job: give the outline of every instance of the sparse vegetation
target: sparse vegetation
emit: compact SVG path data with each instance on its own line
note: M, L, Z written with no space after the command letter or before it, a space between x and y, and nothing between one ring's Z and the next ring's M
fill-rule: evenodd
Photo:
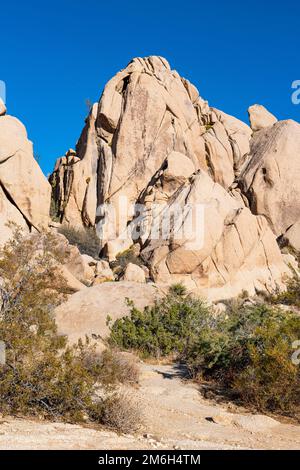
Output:
M277 307L264 305L243 305L237 302L224 314L215 314L214 310L198 299L193 298L177 285L171 289L168 295L153 306L140 311L132 305L130 317L117 320L111 329L111 341L126 349L134 349L144 357L152 357L170 356L177 360L184 361L190 370L191 377L199 380L203 378L218 382L244 403L261 411L274 411L287 414L300 415L300 367L292 362L293 342L300 338L300 317L292 312L286 312Z
M133 246L121 253L120 253L116 256L116 260L111 262L110 265L113 270L114 274L119 278L121 278L126 268L129 263L135 264L139 266L141 266L144 264L143 261L139 255L139 249L138 245L133 245Z
M61 256L54 236L48 233L25 236L17 228L14 237L0 252L0 276L1 280L0 291L0 338L6 345L6 363L0 366L0 410L5 413L43 417L47 419L74 422L96 420L102 423L107 419L106 405L112 406L113 401L120 400L114 389L118 383L132 383L137 381L138 372L135 366L123 356L110 350L98 355L88 339L71 347L67 345L66 337L58 334L53 314L54 308L62 301L67 290L64 279L57 273L56 265ZM126 408L122 410L124 423L126 421ZM128 417L129 422L131 418L131 413Z
M94 228L93 227L79 228L74 227L66 225L60 226L59 232L66 237L71 245L77 246L81 254L86 254L96 259L99 259L100 245L100 241Z
M269 297L269 301L274 304L282 304L291 306L300 307L300 279L298 275L294 273L293 277L287 281L287 287L286 291L277 294Z
M105 400L101 419L106 426L118 432L129 433L135 432L139 429L142 419L142 415L140 405L131 392L127 393L123 394L117 393L113 395Z

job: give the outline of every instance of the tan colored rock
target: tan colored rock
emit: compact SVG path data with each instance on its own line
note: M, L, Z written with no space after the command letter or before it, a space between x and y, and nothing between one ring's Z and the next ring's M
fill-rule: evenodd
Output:
M285 232L284 237L288 244L297 251L300 252L300 219L297 221Z
M5 104L1 98L0 96L0 116L1 116L5 115L7 110Z
M58 273L63 276L66 282L67 288L68 286L69 292L67 293L74 293L79 291L82 289L87 288L86 285L79 281L71 272L66 266L67 265L58 265L57 268Z
M291 267L292 271L296 272L296 273L300 274L298 262L296 258L290 253L283 253L282 256L285 263L288 267Z
M89 265L91 267L96 267L98 263L98 260L94 259L92 256L85 254L81 254L82 257L85 263Z
M239 415L233 418L233 422L235 425L245 430L252 432L258 432L262 433L269 432L272 428L277 427L280 423L275 419L268 416L262 415Z
M282 235L294 224L300 219L300 187L299 183L300 177L300 125L293 120L279 121L272 126L255 133L251 143L251 153L249 161L241 173L239 180L240 188L248 198L251 211L255 214L264 216L269 223L276 236Z
M176 282L183 282L190 290L194 290L211 300L223 299L236 296L243 290L247 290L251 296L260 290L271 290L282 286L283 274L288 272L273 234L264 218L253 216L249 210L226 192L222 186L217 184L203 171L199 171L193 178L191 185L187 183L177 194L177 198L164 209L163 217L168 218L172 208L172 204L184 205L189 204L195 209L201 204L204 208L204 216L203 225L192 225L192 231L185 232L186 219L182 227L182 221L178 220L178 227L171 226L168 240L150 240L142 252L142 256L149 265L152 278L157 282L163 282L169 284ZM161 214L154 222L154 224L161 224ZM203 230L203 240L194 236L202 233L201 226ZM184 229L177 232L180 227Z
M167 160L167 168L164 173L164 179L186 179L190 177L194 173L195 169L193 162L187 157L183 153L173 151L168 155Z
M97 262L96 270L95 275L96 273L96 276L93 282L93 285L99 284L103 282L114 281L114 276L113 272L110 267L108 262L104 260L101 260Z
M219 302L217 304L213 305L213 309L216 314L218 315L226 313L227 309L227 307L225 303Z
M61 305L56 310L56 319L59 333L68 335L69 340L72 344L86 335L95 337L106 338L109 334L109 327L107 324L107 320L108 314L113 322L117 319L129 314L130 309L126 302L126 298L132 299L137 308L141 309L148 305L153 304L154 300L161 295L163 291L158 287L152 284L144 284L132 282L124 282L106 282L83 290L71 296L68 301ZM101 340L99 345L103 347Z
M180 77L163 58L152 56L145 58L137 58L108 82L97 107L93 108L76 149L76 155L67 155L58 161L51 179L56 200L60 208L59 216L73 225L96 225L102 246L101 254L111 261L138 241L144 257L149 266L151 279L168 283L184 281L188 288L213 299L232 297L243 290L253 293L260 290L269 290L282 286L282 277L288 272L268 223L277 236L283 233L300 217L294 207L287 216L277 204L278 218L286 219L279 230L275 229L268 200L271 179L266 178L265 186L253 179L253 173L272 145L275 130L280 122L254 133L248 125L208 105L199 95L198 90L187 80ZM176 215L172 218L167 239L153 239L153 230L159 232L159 218L175 210L175 205L186 208L190 202L193 209L200 204L205 206L205 224L204 243L201 248L191 248L191 239L179 238ZM266 110L256 107L249 109L253 128L270 125L272 119ZM125 199L130 204L144 205L139 214L134 214L131 208L118 205ZM115 218L106 218L103 203L113 207ZM86 206L86 176L91 182L90 203ZM273 203L282 189L269 196ZM270 161L270 171L274 172L274 165ZM101 275L94 282L103 282Z
M65 156L59 159L56 163L55 169L50 178L50 182L53 189L52 193L56 203L56 210L54 215L59 218L61 222L69 223L75 227L89 226L95 224L97 204L97 176L98 154L97 141L95 127L95 121L97 114L97 104L95 104L92 109L87 119L86 123L76 147L76 151L70 149Z
M233 164L233 168L235 175L239 172L240 167L242 166L244 162L247 158L250 151L250 140L252 135L252 131L248 125L238 119L212 107L212 115L223 125L229 140L231 148L232 154Z
M16 118L6 115L1 117L0 122L0 183L4 194L22 216L29 227L33 227L39 230L48 226L51 191L50 186L33 156L32 144L27 138L26 128ZM11 220L20 223L20 214Z
M81 255L79 249L75 246L70 244L65 236L59 233L56 234L57 246L63 255L64 259L64 267L70 274L73 277L83 285L91 285L96 275L96 271L97 261L91 257L86 255Z
M103 97L99 104L97 124L97 132L100 137L100 159L101 201L109 201L117 206L120 197L126 196L131 203L135 203L140 194L163 165L167 157L172 151L179 152L189 159L194 167L205 166L204 145L201 141L200 128L196 110L179 75L171 70L168 63L159 57L150 57L145 59L135 59L121 72L106 85ZM122 107L118 104L117 109L122 111L116 120L116 109L110 110L108 103L119 101L112 97L121 93Z
M77 146L76 162L65 157L59 160L51 177L51 182L54 188L53 192L58 208L57 216L73 225L92 225L97 221L95 199L97 193L96 206L109 202L115 208L117 224L113 231L107 221L102 228L103 232L101 236L103 247L107 244L106 251L111 261L123 247L132 244L132 238L128 236L123 244L119 241L124 229L132 216L118 206L120 199L126 197L129 203L143 202L145 195L149 200L149 194L154 184L153 202L165 202L195 170L201 168L210 172L214 179L227 189L233 183L236 170L248 152L251 130L246 124L222 112L212 108L200 97L197 89L187 80L171 69L167 61L160 57L153 56L144 58L137 58L108 82L99 102L98 107L94 106ZM91 203L86 207L85 191L86 187L86 176L90 182L89 191Z
M124 273L123 278L124 281L145 283L146 279L145 273L143 269L137 265L132 263L128 263L128 265L127 265Z
M203 137L205 141L211 174L216 181L227 188L231 185L234 180L233 155L231 147L225 130L221 123L217 121L204 135Z
M9 221L12 221L20 227L25 233L29 231L28 226L24 218L21 213L9 200L0 185L0 244L2 245L6 243L13 235L13 227L9 225Z
M230 427L228 426L232 425L252 433L255 432L259 432L261 433L269 431L273 428L278 426L279 422L272 418L267 416L261 415L239 415L226 412L222 412L209 418L213 423L220 425Z
M51 178L59 208L59 216L74 225L95 223L95 203L89 205L88 217L83 216L85 204L85 177L91 178L91 194L95 187L94 182L97 178L99 188L97 205L109 201L116 206L120 196L126 196L130 202L135 203L140 195L164 166L166 161L170 160L169 168L174 167L175 157L184 173L176 176L188 177L190 173L199 168L208 169L206 158L205 140L202 136L205 132L205 125L210 123L212 113L207 103L200 97L196 88L176 72L171 70L167 61L160 57L150 57L142 59L138 57L108 82L101 97L97 111L95 106L77 146L77 156L80 160L70 162L65 158L60 159ZM228 151L228 169L233 174L232 166L233 158L229 135L219 119L220 114L214 113L214 120L218 122L218 135L213 138L216 148L214 154L221 166L224 144ZM227 187L234 177L232 177L226 180ZM222 132L222 144L217 143ZM165 175L165 181L169 173L167 168ZM109 236L105 241L113 241ZM182 155L179 163L178 153ZM98 116L95 123L95 112ZM115 236L120 236L120 230ZM227 121L223 115L222 120Z
M249 107L248 110L249 117L251 129L254 131L258 131L267 127L271 126L277 122L277 118L267 110L264 106L256 104Z

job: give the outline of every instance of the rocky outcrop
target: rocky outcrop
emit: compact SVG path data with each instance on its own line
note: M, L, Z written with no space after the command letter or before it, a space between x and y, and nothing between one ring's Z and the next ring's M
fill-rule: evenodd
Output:
M96 209L94 204L89 205L89 216L86 218L86 184L93 191L97 179L97 205L109 201L113 203L124 194L132 203L136 202L153 178L159 178L160 172L168 167L184 169L184 176L200 168L212 173L216 181L227 187L234 181L234 166L238 169L244 156L248 153L251 130L247 125L236 119L208 106L191 83L180 77L176 71L172 71L167 61L159 57L136 58L106 85L98 106L94 105L76 148L76 154L71 159L67 156L58 160L51 180L54 187L55 200L58 207L57 213L61 219L74 224L80 223L84 225L94 224L96 219ZM172 187L173 193L180 184L180 178Z
M193 217L195 239L190 238L187 225L191 222L184 218L170 227L170 232L165 240L150 240L145 246L141 254L150 267L151 276L157 282L163 282L169 284L176 282L183 282L190 290L194 290L211 300L226 298L238 295L243 290L247 290L250 296L259 291L270 291L281 286L282 274L289 272L283 261L275 238L264 217L255 217L241 202L234 198L220 185L214 182L203 170L199 170L177 193L175 198L167 205L157 219L153 219L153 225L161 224L163 220L171 220L170 212L175 208L189 206L196 209L199 207L204 209L203 219L195 213ZM199 233L203 230L203 239Z
M54 170L49 180L52 187L52 215L67 223L77 227L88 226L94 226L97 206L98 159L99 161L95 122L97 115L97 105L94 105L86 121L86 123L76 147L76 151L72 149L68 150L65 155L57 160Z
M55 233L55 239L56 245L61 254L61 258L64 260L60 269L68 284L75 292L87 286L89 287L103 282L114 281L114 275L107 261L103 260L97 260L90 256L85 254L81 254L77 246L70 244L66 237L59 233Z
M22 123L12 116L6 115L0 115L0 215L0 243L3 244L11 235L12 229L7 227L7 223L13 222L30 232L33 229L40 230L48 226L51 189L38 164L34 158L32 144L28 139L26 130Z
M300 220L299 220L293 224L284 234L284 238L288 244L289 245L295 250L299 252L300 252Z
M208 105L190 82L171 69L167 61L160 57L148 57L143 59L137 58L108 82L98 104L93 106L81 136L74 151L59 159L50 179L53 189L55 215L63 222L78 226L101 226L102 255L110 261L135 243L139 243L142 256L149 269L152 280L170 283L182 280L192 289L214 299L234 296L243 290L253 293L259 290L271 290L280 286L287 271L275 238L283 233L300 218L294 196L287 194L281 207L279 201L283 188L290 180L285 169L285 159L293 161L293 169L297 169L290 137L285 137L284 124L280 122L263 107L256 105L249 108L251 127L235 118ZM159 223L177 206L182 209L190 205L204 207L204 235L201 246L194 247L190 239L178 237L178 224L172 215L167 239L160 237L153 239L153 231L160 231ZM135 214L119 203L124 197L128 203L143 205ZM108 204L115 209L115 220L107 219L103 204ZM283 215L283 204L292 208L288 215ZM181 220L181 231L189 224L186 220ZM296 184L296 178L290 188L292 193ZM295 127L286 134L297 132Z
M261 105L256 104L249 107L248 111L251 129L254 131L258 131L267 127L271 126L277 122L277 118L268 111L265 107Z
M251 151L248 163L241 173L239 180L239 186L248 199L251 211L255 214L264 216L277 237L281 236L300 219L300 187L299 183L300 175L300 124L290 120L276 122L272 127L268 127L255 133L251 142Z
M129 282L121 281L119 282L106 282L100 285L93 286L87 290L82 290L71 296L66 303L63 304L56 309L56 321L59 333L68 335L68 339L71 343L75 343L80 338L84 338L86 334L91 338L98 340L99 347L104 347L103 340L109 336L109 326L107 322L108 315L113 322L118 319L129 314L131 307L127 304L126 299L132 300L138 309L142 309L146 306L154 303L155 299L159 297L165 291L159 287L152 284L143 284L135 282Z
M122 279L125 281L134 282L139 282L143 283L146 282L146 277L145 273L143 269L137 265L132 263L128 263L128 265L127 265Z

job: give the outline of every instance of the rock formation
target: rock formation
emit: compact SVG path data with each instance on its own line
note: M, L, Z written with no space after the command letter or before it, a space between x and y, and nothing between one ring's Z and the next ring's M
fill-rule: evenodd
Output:
M51 195L51 188L34 157L32 143L28 140L26 130L22 123L15 118L6 114L6 107L0 102L0 244L3 244L11 235L12 230L6 223L13 222L27 231L38 230L48 227L49 217L49 211Z
M299 125L291 121L280 122L262 106L254 105L249 108L250 127L237 119L209 106L190 82L171 69L167 61L160 57L137 58L108 82L98 104L93 105L75 151L68 151L66 155L58 160L51 178L54 214L63 223L79 227L101 225L102 255L111 260L138 241L142 258L149 269L152 281L170 283L182 280L192 289L213 299L231 297L246 289L249 293L281 287L283 278L288 271L275 239L290 231L294 240L299 230L290 230L300 219L299 188L298 179ZM184 233L188 223L184 218L181 225L171 216L175 206L184 210L185 206L204 207L204 235L200 245L194 247ZM152 238L153 229L160 230L161 219L172 220L166 237ZM131 204L143 204L143 212L134 213L125 210L119 205L123 197ZM113 230L102 206L109 203L115 209L116 223Z
M108 314L113 322L119 318L129 314L130 308L127 304L126 299L129 298L133 301L137 308L141 309L154 303L155 299L162 295L167 290L151 284L144 284L133 282L119 281L121 282L106 282L100 285L93 286L87 290L82 290L72 295L67 302L63 304L56 309L56 319L59 333L67 335L70 343L76 343L79 338L83 338L87 335L97 341L100 348L104 347L102 340L108 338L110 331L107 322Z
M196 290L212 300L236 296L243 290L247 290L250 296L259 291L275 289L282 274L287 270L281 258L281 254L275 238L264 217L254 217L241 201L234 198L220 185L216 183L201 169L178 190L175 198L164 208L164 212L171 211L175 203L179 206L189 205L194 208L201 204L204 208L203 232L204 240L198 246L191 244L191 239L185 237L184 229L177 238L176 234L178 227L171 227L170 236L165 240L151 240L147 243L142 251L142 255L149 265L152 278L157 282L164 282L170 284L174 282L182 282L192 290ZM165 220L170 218L164 213ZM154 218L153 225L157 224Z
M249 107L248 111L251 129L255 132L267 127L271 126L277 122L277 118L268 111L264 106L255 104Z
M106 86L98 106L94 104L76 148L76 154L68 152L65 157L58 160L51 178L57 210L56 214L62 220L73 224L94 225L96 220L96 207L107 201L113 203L124 194L133 204L138 200L153 178L159 178L160 170L176 167L176 172L184 172L183 177L188 176L200 167L210 173L216 181L228 188L234 180L234 176L249 151L249 142L252 132L247 125L236 119L212 108L202 99L194 86L171 69L166 60L159 57L151 57L144 59L134 59L125 70L118 73ZM157 194L157 201L167 200L170 194ZM173 181L171 192L180 186L180 179L177 183ZM172 175L172 180L176 179L176 175Z
M249 159L239 178L239 186L248 199L250 209L255 214L264 215L277 238L281 236L300 219L300 187L299 183L300 177L300 124L290 120L278 122L255 133L251 141L251 149Z

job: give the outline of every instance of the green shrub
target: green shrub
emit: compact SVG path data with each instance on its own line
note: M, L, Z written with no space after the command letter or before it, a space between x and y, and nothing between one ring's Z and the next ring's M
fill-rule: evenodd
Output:
M300 307L300 279L298 275L294 273L293 277L287 281L287 290L276 295L270 296L269 301L274 304L281 304L293 306Z
M142 311L138 310L130 301L131 311L130 316L119 319L115 322L111 329L110 343L118 345L120 348L137 350L144 357L152 356L158 358L163 356L176 355L184 355L189 346L201 332L203 328L209 329L215 320L209 313L209 309L204 302L198 299L194 299L190 296L186 295L183 287L176 285L164 298L158 301L151 307L147 307Z
M255 406L258 410L300 415L300 367L292 363L293 342L300 339L300 316L290 312L286 312L277 307L263 305L241 306L240 302L232 303L233 307L223 315L218 315L200 300L185 294L177 286L153 306L140 311L131 305L131 316L116 321L111 329L111 341L123 348L136 350L143 356L159 357L172 355L174 359L184 361L188 367L192 377L209 379L215 381L232 392L246 404Z
M53 314L56 306L63 301L66 288L64 278L58 274L56 267L61 255L57 248L56 239L50 234L35 234L31 236L25 236L17 229L14 236L0 251L0 300L0 338L6 345L6 363L0 366L0 412L25 415L35 415L43 418L74 422L96 418L103 423L107 396L111 397L116 384L133 378L133 366L126 362L126 358L121 358L108 351L98 356L87 339L84 345L82 341L72 347L67 346L65 337L58 334Z
M245 403L253 404L259 410L269 410L291 414L296 413L300 418L300 368L292 362L293 342L300 338L300 318L296 314L268 308L260 324L252 326L252 334L244 341L244 348L245 366L239 368L232 378L232 386Z
M82 228L77 228L70 226L64 225L59 228L59 232L67 238L71 245L77 246L81 254L86 254L96 259L99 259L100 247L100 241L94 228L90 227Z

